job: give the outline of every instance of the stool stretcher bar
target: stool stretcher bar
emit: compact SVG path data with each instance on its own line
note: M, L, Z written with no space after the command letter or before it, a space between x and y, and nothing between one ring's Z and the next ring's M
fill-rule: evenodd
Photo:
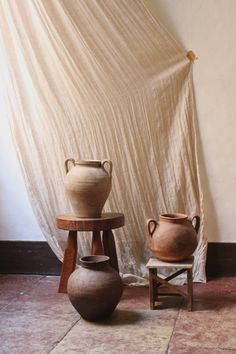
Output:
M176 263L164 262L154 258L151 258L147 264L149 271L149 287L150 303L150 307L152 310L156 309L155 302L157 302L160 296L181 296L186 299L187 299L188 303L187 307L189 312L193 310L193 293L192 274L192 270L194 259L192 256L190 259L181 264ZM187 272L187 293L181 290L175 285L169 283L169 281L176 277L185 272ZM171 265L176 268L177 267L182 268L165 278L160 277L157 273L157 268L164 268L167 264L167 268L170 268ZM172 292L160 292L161 285L166 287Z

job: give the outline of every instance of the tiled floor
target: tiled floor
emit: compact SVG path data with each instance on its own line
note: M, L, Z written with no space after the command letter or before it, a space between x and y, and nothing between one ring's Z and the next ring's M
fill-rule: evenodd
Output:
M14 354L49 353L55 354L86 353L108 353L131 354L135 353L204 354L231 354L236 353L236 278L227 278L210 281L206 284L194 284L194 300L195 310L191 313L186 311L185 303L179 298L172 297L164 299L158 310L153 311L149 310L148 288L125 288L121 302L111 318L101 323L91 323L83 321L71 305L66 294L57 294L59 277L51 277L27 275L0 275L0 353Z

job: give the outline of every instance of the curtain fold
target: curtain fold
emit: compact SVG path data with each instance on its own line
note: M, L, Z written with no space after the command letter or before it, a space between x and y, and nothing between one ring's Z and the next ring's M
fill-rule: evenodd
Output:
M195 254L194 281L205 281L205 265L207 242L203 229L202 193L199 179L193 96L192 65L186 57L186 52L151 15L143 1L107 0L42 0L6 1L2 0L0 4L1 46L1 69L4 75L1 84L1 110L7 114L11 123L15 144L34 212L49 244L61 261L67 235L56 228L55 219L57 214L70 211L70 206L64 190L64 159L71 157L77 159L111 159L114 166L112 191L105 206L105 211L124 212L126 219L125 228L114 231L120 268L127 282L139 282L147 276L146 263L150 255L146 242L145 219L158 217L161 212L184 212L191 216L198 213L202 220L199 236L199 244ZM78 255L90 254L90 237L85 233L78 236Z

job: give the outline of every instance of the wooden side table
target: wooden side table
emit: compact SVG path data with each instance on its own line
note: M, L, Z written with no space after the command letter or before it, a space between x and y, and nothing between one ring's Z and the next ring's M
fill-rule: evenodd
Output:
M154 257L150 258L146 266L149 270L149 285L150 305L150 309L155 310L155 302L158 301L158 297L161 296L180 295L187 299L188 303L187 307L189 312L193 310L193 294L192 271L194 260L193 256L188 259L178 262L165 262L158 259ZM172 279L186 271L187 273L187 293L185 293L176 286L169 283L168 282ZM176 272L166 278L162 278L157 275L157 271L162 268L174 268L178 269ZM173 292L162 293L158 291L162 285L166 286L166 287Z
M69 276L74 270L76 265L77 251L77 231L92 231L92 236L91 255L106 255L110 257L110 264L119 272L114 236L112 230L124 226L124 215L121 213L105 213L99 218L78 218L71 214L60 215L56 217L57 227L60 229L69 231L68 235L67 244L64 254L64 258L62 266L59 288L58 293L67 293L67 284ZM102 230L102 239L100 233Z

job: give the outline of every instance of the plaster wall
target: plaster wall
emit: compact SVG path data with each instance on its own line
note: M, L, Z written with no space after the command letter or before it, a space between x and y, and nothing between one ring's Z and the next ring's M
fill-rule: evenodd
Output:
M188 50L192 49L197 55L199 59L194 63L194 79L200 141L199 148L201 156L201 171L204 195L205 209L205 224L209 241L220 242L236 242L235 231L236 209L236 165L235 161L236 149L236 51L235 43L236 33L235 15L236 11L236 0L145 0L152 14L160 20L174 37ZM5 119L1 116L0 125L0 164L1 168L0 181L0 240L45 240L38 226L30 205L19 166L13 146L8 125Z
M45 240L38 225L29 202L18 160L17 159L16 154L11 137L10 128L5 116L1 115L0 122L0 164L1 168L0 179L0 240L31 240L38 241Z

